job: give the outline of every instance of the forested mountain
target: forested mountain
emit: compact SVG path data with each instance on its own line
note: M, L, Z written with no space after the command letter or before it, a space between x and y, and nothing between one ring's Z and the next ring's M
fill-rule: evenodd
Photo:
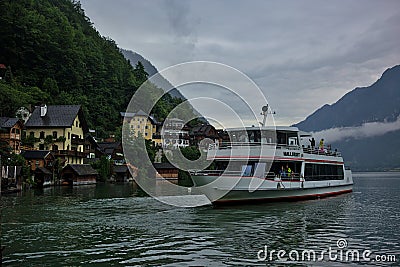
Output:
M150 78L152 76L159 72L158 71L157 68L149 61L139 54L135 52L129 50L121 49L121 51L125 57L125 58L129 60L132 66L136 66L138 62L142 63L146 72L147 72ZM171 96L179 98L185 100L185 97L175 88L168 92ZM167 80L163 77L161 77L160 83L162 83L161 87L164 88L171 88L173 87L168 80Z
M400 126L400 64L385 71L380 79L370 86L362 88L356 88L348 93L332 105L326 105L319 109L309 116L303 121L295 125L301 130L315 132L323 138L325 134L326 142L330 143L341 151L346 161L354 170L377 171L400 168Z
M132 67L124 57L114 41L99 34L85 14L78 1L64 0L20 0L16 1L0 1L0 64L7 66L4 79L0 81L0 116L13 116L18 107L43 103L52 104L81 104L91 128L95 128L100 136L105 136L109 133L114 131L120 122L119 112L125 110L128 103L135 90L147 79L147 74L142 66ZM160 119L181 100L166 96L161 101L154 114Z

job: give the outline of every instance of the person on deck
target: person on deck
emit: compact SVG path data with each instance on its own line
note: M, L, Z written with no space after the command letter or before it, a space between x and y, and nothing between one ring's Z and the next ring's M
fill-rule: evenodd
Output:
M324 139L321 139L319 145L319 147L320 151L324 151Z
M310 138L309 141L311 145L312 150L314 150L315 144L315 140L313 136L311 140Z
M292 170L291 169L287 164L286 167L287 176L290 177L292 176Z
M280 178L282 178L286 177L286 172L283 165L282 164L281 170L279 172Z

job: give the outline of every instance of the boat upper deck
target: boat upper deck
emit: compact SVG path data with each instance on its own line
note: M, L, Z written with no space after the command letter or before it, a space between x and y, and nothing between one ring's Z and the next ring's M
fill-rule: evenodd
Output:
M235 152L230 151L230 155L247 154L242 152L248 149L248 155L257 154L261 150L266 151L274 151L275 154L287 154L287 151L292 151L292 153L299 153L309 155L312 157L318 157L322 156L327 157L341 157L341 153L336 150L332 150L329 146L322 148L310 146L309 139L312 135L309 133L301 132L295 127L278 126L276 127L251 127L227 129L226 134L227 138L221 142L210 144L209 149L217 156L220 154L226 155L228 154L226 150L235 150ZM265 153L268 154L272 154L269 152Z

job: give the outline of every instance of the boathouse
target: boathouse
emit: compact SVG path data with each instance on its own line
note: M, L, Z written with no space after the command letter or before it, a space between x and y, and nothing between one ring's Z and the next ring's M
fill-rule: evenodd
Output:
M95 184L99 173L88 164L68 164L68 165L64 167L61 173L62 180L62 184L65 185L78 185L91 184Z
M175 166L170 163L153 163L153 165L156 171L155 176L158 179L163 178L172 182L174 181L178 181L179 171Z

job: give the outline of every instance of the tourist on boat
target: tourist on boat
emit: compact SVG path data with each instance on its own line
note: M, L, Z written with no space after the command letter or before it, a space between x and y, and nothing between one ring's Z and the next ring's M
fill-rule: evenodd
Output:
M311 143L311 148L314 149L315 145L315 140L313 136L312 139L309 139L310 145Z
M286 172L284 167L282 164L281 170L279 172L280 178L282 178L286 177Z
M321 139L319 145L319 147L320 151L324 151L324 139Z
M292 171L290 167L289 167L287 163L286 168L287 176L290 177L292 176Z

